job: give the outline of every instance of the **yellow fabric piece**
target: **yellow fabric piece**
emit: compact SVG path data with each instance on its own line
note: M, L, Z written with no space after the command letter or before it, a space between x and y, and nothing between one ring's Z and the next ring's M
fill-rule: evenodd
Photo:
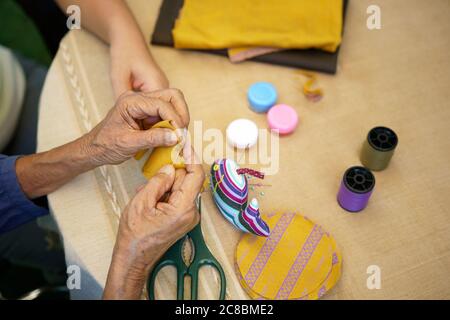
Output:
M137 160L140 160L145 154L148 150L149 149L143 149L145 150L141 150L133 157Z
M293 299L297 300L316 300L320 298L327 292L333 288L337 283L340 278L342 270L342 263L337 263L332 265L332 268L330 272L325 281L320 284L316 289L308 293L307 294L305 290L305 295ZM241 285L246 291L250 298L257 300L271 300L271 298L266 297L259 294L249 287L242 277L243 276L238 275L239 280ZM335 242L333 238L332 241L334 250L335 250L338 261L342 261L342 255Z
M144 175L148 180L152 177L165 165L169 164L173 164L175 168L184 168L185 166L183 157L181 156L182 146L179 144L171 147L162 147L154 148L152 152L149 156L147 160L142 169ZM152 128L168 128L174 130L176 129L167 120L156 123ZM137 157L141 153L146 151L142 151L135 156Z
M335 52L341 41L343 0L236 0L186 0L173 29L174 44L176 48L203 49L222 49L248 47L266 47L289 48L316 48L331 52Z
M241 284L252 299L318 299L334 286L340 278L341 273L342 257L334 239L320 227L301 215L293 213L278 213L264 218L272 231L268 238L257 237L246 233L241 239L236 249L236 269Z

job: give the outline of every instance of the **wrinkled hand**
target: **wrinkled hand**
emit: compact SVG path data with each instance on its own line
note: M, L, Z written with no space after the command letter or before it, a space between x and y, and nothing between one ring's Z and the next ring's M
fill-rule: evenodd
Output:
M186 169L175 170L171 165L164 166L136 195L127 206L122 214L111 266L104 294L104 299L139 299L146 278L150 270L167 249L197 224L200 218L195 205L195 200L203 184L204 174L200 164L195 164L191 161L187 161ZM168 195L167 201L163 201L164 195Z
M177 128L186 128L189 123L189 112L182 93L176 89L167 89L148 93L142 93L128 92L122 95L104 119L89 133L84 138L85 149L95 166L107 164L118 164L130 158L140 150L160 146L174 146L180 139L182 134L179 130L173 131L169 129L159 128L144 130L149 126L161 120L169 120Z
M111 76L113 88L116 98L125 92L129 90L148 92L165 89L169 88L169 81L163 72L153 59L147 47L138 42L135 43L128 41L125 43L121 42L111 44Z

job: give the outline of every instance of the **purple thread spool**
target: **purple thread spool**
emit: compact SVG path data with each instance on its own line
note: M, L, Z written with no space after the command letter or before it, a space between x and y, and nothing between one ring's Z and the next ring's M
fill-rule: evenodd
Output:
M346 170L343 177L337 199L340 206L344 209L351 212L357 212L362 210L366 207L375 185L375 177L369 169L359 166L355 166Z

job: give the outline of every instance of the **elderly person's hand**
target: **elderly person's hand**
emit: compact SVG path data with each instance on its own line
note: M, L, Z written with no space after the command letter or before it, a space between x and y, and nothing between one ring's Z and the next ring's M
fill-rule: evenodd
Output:
M204 182L204 175L201 165L188 161L186 168L176 170L170 165L163 167L136 195L124 210L121 217L116 243L104 293L104 299L139 299L147 277L150 270L167 249L197 224L200 219L195 205L195 200ZM164 195L168 195L167 200L163 201ZM185 153L185 158L191 157Z
M142 130L161 120L170 120L175 128L186 128L189 123L189 115L187 105L181 92L176 89L167 89L148 93L140 93L128 92L122 95L104 119L90 132L74 141L46 152L19 158L16 163L16 172L20 186L28 198L35 198L50 193L80 174L106 164L118 164L130 158L140 150L152 147L175 145L178 140L182 140L183 131L176 130L180 137L176 136L172 130L161 128Z
M186 128L189 123L189 112L182 93L176 89L166 89L149 93L142 93L128 92L120 96L115 106L108 114L86 137L86 148L96 165L113 164L118 164L130 158L140 150L152 147L175 145L180 140L176 133L169 129L159 128L144 130L150 125L162 120L170 120L176 128Z

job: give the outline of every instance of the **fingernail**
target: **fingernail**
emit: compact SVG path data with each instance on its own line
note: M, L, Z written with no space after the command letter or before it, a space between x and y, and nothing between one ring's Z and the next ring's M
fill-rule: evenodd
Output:
M173 132L167 132L165 138L167 142L172 143L176 143L178 142L178 138L177 135Z
M171 125L177 129L180 128L177 123L173 120L171 120L169 121Z
M159 172L167 175L171 175L174 171L174 167L173 166L169 164L170 165L164 165L159 171Z
M177 141L180 143L184 142L184 137L183 130L181 129L176 129L174 132L177 138Z

